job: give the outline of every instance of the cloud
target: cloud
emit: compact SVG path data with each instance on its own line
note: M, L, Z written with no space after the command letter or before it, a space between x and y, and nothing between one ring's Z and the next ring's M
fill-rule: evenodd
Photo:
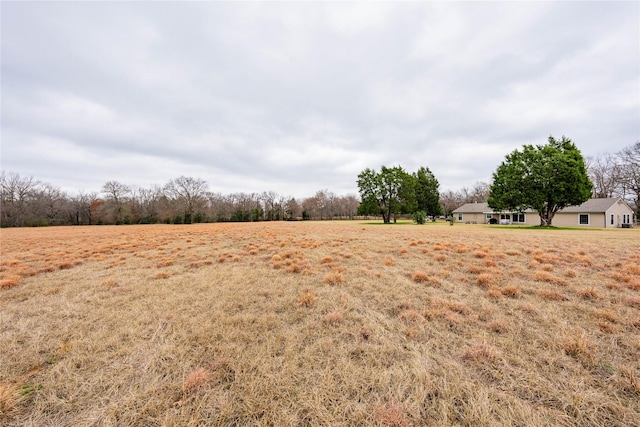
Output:
M505 155L524 144L544 143L550 134L571 137L585 155L617 151L640 139L640 55L638 3L533 2L525 3L274 3L10 2L2 5L2 169L31 175L68 190L98 190L105 181L116 179L131 185L161 185L182 174L205 179L212 190L224 193L273 191L302 198L325 188L340 194L356 193L356 175L366 167L400 164L410 171L428 165L445 189L456 189L487 180Z

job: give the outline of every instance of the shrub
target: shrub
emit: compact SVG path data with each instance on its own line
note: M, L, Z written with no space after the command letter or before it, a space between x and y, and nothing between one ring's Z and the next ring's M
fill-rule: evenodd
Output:
M413 219L415 223L420 224L425 224L427 217L427 216L426 212L422 211L418 211L413 214Z

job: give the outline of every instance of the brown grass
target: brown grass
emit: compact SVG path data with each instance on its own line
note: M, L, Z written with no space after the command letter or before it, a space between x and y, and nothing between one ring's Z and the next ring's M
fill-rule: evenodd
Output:
M516 286L512 285L508 285L502 288L501 288L500 292L504 295L511 298L519 298L522 294L522 293Z
M561 339L561 344L566 354L586 363L591 363L595 358L595 353L594 344L589 339L584 331L577 330L572 333L566 333Z
M332 326L336 326L340 324L344 319L344 317L341 312L337 311L335 311L327 314L326 314L324 319L326 323Z
M408 426L403 405L394 401L391 401L376 407L374 412L377 420L382 426L389 427L404 427Z
M22 279L21 276L17 275L8 275L0 279L0 289L7 289L18 285Z
M587 300L593 300L598 298L599 297L598 293L595 289L595 287L591 286L593 287L579 289L576 293L580 298Z
M494 283L494 278L491 274L485 273L483 273L478 275L476 281L478 285L482 287L487 288Z
M559 292L554 290L546 289L540 289L535 293L543 299L548 300L557 301L561 301L568 300L567 296L566 296Z
M640 425L640 367L636 361L640 350L639 230L529 230L466 224L389 227L351 222L325 222L73 227L0 230L0 425L278 425L387 426L456 425L619 426Z
M331 285L339 285L343 283L344 283L344 278L341 272L333 272L333 273L329 273L324 276L323 281L325 283Z
M183 390L188 393L195 391L205 386L212 378L211 373L206 370L202 368L197 368L189 373L185 378L183 384Z
M497 351L485 342L479 342L465 348L462 353L461 356L463 360L478 362L479 361L494 361L497 357Z
M299 305L306 307L310 307L314 304L317 299L317 298L316 294L311 291L311 290L307 288L300 295L298 298Z
M541 282L546 282L561 286L567 286L569 282L561 277L556 276L552 274L547 271L536 271L534 274L534 280Z
M427 282L431 279L428 273L423 271L418 271L412 274L412 280L417 283L422 283Z

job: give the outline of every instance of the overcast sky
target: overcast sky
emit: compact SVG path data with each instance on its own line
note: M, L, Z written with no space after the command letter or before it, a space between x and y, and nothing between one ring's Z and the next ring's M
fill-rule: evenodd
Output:
M570 137L585 156L615 152L640 140L640 2L427 2L423 3L253 2L1 2L1 170L30 175L68 191L98 191L109 179L140 186L162 185L181 175L203 178L211 190L222 193L274 191L285 196L305 197L325 188L340 195L357 194L356 175L365 168L400 165L410 172L424 165L432 170L444 190L473 186L478 181L488 182L505 155L525 144L545 144L549 135Z

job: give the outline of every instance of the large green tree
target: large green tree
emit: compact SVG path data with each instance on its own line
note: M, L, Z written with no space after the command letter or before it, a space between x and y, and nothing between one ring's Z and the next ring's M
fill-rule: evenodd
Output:
M413 212L416 206L415 189L415 181L412 175L406 172L402 167L398 166L390 167L382 166L380 172L367 168L359 174L357 182L362 202L357 211L361 214L382 215L384 223L391 223L392 216L395 222L398 213Z
M429 216L433 217L443 214L442 207L440 203L439 183L428 167L421 167L413 175L415 182L415 192L416 196L417 210L424 212Z
M522 151L516 150L508 155L494 173L488 200L489 207L496 210L523 211L531 208L539 213L541 226L551 226L554 215L567 206L578 205L588 200L592 193L593 185L588 176L583 156L576 146L566 137L557 140L550 136L547 145L524 145Z

